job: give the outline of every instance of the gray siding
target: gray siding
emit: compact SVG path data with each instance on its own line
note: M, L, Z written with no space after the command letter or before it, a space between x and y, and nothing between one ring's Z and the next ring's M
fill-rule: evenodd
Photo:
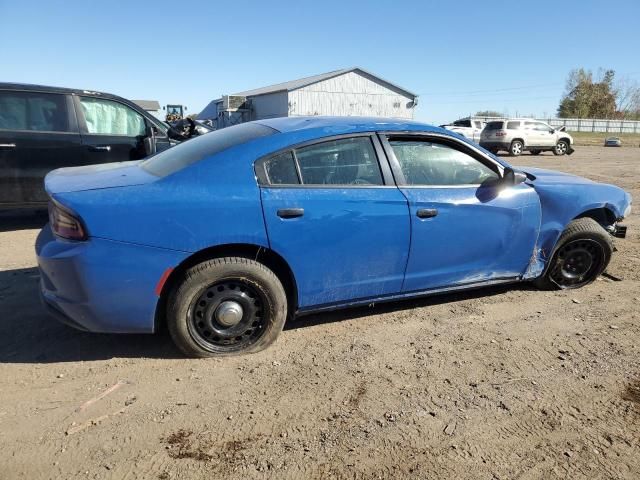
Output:
M286 90L269 94L251 97L252 111L252 120L256 120L268 118L281 117L286 117L288 114L288 99Z
M289 92L288 97L288 116L318 115L359 116L374 116L409 119L413 118L414 109L409 107L413 99L355 72L351 72L332 78Z

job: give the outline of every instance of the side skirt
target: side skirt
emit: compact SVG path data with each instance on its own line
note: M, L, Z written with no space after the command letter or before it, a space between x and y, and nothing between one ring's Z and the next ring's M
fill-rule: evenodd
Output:
M485 281L426 290L406 292L379 297L374 297L320 305L302 308L297 311L295 315L300 316L326 311L331 311L345 308L349 308L378 303L384 303L422 297L434 296L440 294L477 289L490 286L515 283L518 283L522 281L521 277L508 277L510 278L494 279Z

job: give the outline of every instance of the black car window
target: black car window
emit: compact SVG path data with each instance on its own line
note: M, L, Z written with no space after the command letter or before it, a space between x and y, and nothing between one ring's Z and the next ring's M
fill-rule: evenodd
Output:
M62 132L69 132L68 114L65 95L35 92L0 91L0 130L16 130Z
M441 186L466 185L477 185L489 180L495 180L499 178L497 173L471 156L448 145L427 141L417 141L416 140L391 140L390 144L399 163L408 185Z
M458 121L454 121L453 125L455 126L462 127L471 127L471 121L469 120L456 120Z
M491 121L490 123L489 121L485 127L486 130L499 130L503 128L504 122L502 121Z
M383 181L379 165L371 139L367 136L333 140L300 148L295 150L302 178L302 183L309 185L382 185Z
M99 98L87 97L79 97L87 128L88 134L107 135L120 135L133 137L145 135L146 125L143 116L131 108L118 102Z
M191 139L151 157L141 164L143 169L156 176L167 176L203 159L208 156L214 155L227 149L258 138L275 134L277 130L258 123L244 123L214 131L198 137Z
M299 181L294 158L293 153L290 151L273 156L264 163L264 166L267 177L267 182L272 185L288 185L299 184Z

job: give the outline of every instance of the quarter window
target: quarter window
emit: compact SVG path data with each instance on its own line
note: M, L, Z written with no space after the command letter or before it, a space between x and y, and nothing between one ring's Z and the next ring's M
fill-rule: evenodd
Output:
M507 129L519 129L520 127L520 122L518 121L509 121L511 122L507 122Z
M146 130L144 118L138 113L131 108L117 102L108 100L88 97L81 97L80 100L86 123L89 134L106 135L122 135L131 137L144 135Z
M0 95L0 130L17 130L63 132L69 131L68 114L65 95L34 92L25 92L3 91Z
M357 137L353 138L334 140L296 149L295 152L302 178L302 183L314 185L382 185L383 181L379 165L371 139L367 137Z
M268 178L268 182L273 185L287 185L298 184L299 182L294 159L292 152L288 150L288 152L277 155L269 159L265 164L265 170Z
M444 144L425 141L399 140L391 140L390 144L403 172L407 185L437 186L476 185L484 182L498 179L497 173L469 155Z

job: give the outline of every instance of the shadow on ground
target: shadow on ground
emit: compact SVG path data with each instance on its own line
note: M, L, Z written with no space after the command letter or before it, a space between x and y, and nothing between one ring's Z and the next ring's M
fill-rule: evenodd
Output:
M36 268L0 271L0 363L45 363L102 360L113 358L183 358L174 346L165 330L156 335L113 335L82 332L59 323L47 315L39 300L39 276ZM511 288L526 289L526 285L489 287L472 291L380 304L370 307L361 307L302 316L288 323L284 330L297 329L408 309L500 294Z

